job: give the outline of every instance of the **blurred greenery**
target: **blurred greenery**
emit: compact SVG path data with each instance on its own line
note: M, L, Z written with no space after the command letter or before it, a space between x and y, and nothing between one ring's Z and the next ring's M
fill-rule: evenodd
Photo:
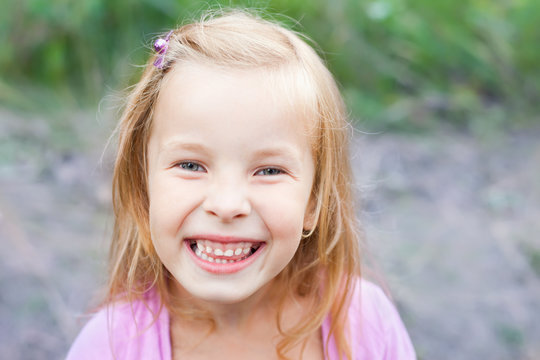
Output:
M536 0L374 0L332 0L218 1L166 0L3 0L0 4L0 103L5 107L41 112L78 108L94 108L104 96L114 90L120 90L135 82L148 55L151 42L159 34L210 7L223 6L246 6L284 15L276 18L309 35L324 50L323 55L339 81L354 118L359 119L360 129L368 131L402 130L409 131L427 130L448 124L478 133L539 121L540 77L540 34L537 23L540 18L540 1Z

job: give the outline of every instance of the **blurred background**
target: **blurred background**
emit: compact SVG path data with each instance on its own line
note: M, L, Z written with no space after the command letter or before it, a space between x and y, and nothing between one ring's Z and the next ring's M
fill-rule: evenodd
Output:
M86 318L85 313L98 299L105 277L108 242L112 224L109 191L114 146L106 146L119 115L126 88L135 83L150 52L151 41L170 28L197 17L203 9L218 6L249 6L270 12L274 18L311 37L339 81L356 129L352 151L361 208L358 215L366 226L366 257L384 276L421 359L540 359L540 33L540 2L536 0L375 0L201 1L178 0L3 0L0 4L0 276L0 352L8 359L62 359Z

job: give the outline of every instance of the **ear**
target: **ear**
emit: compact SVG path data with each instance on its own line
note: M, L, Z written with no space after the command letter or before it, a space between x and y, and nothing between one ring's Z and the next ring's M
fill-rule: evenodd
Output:
M316 224L316 214L317 202L315 198L316 197L312 195L307 205L306 210L304 217L303 228L304 231L310 232L315 228Z

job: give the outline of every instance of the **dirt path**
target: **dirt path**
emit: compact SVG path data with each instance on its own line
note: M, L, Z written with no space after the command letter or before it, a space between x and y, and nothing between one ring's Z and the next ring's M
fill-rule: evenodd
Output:
M536 359L540 358L540 230L540 127L481 142L461 134L446 132L424 137L407 137L389 134L356 136L353 150L355 169L363 202L362 218L366 226L368 244L380 264L421 358L426 359ZM69 117L70 143L62 147L56 138L57 128L39 118L21 117L0 109L0 284L4 290L0 294L0 353L8 359L43 359L62 358L85 318L81 317L102 283L111 221L108 196L110 166L107 161L100 165L101 151L111 124L84 114Z
M519 133L506 135L486 143L459 134L443 133L427 138L417 138L382 135L361 137L356 161L364 191L365 204L364 217L367 228L369 245L378 256L421 357L427 359L540 359L540 257L540 131L530 129Z

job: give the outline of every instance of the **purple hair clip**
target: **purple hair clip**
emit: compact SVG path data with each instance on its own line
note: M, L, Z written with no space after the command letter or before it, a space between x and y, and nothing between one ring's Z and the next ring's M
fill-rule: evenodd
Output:
M155 51L159 55L157 59L155 60L153 64L156 68L160 69L163 67L164 63L164 57L168 49L169 39L173 32L172 30L167 33L167 34L165 38L159 38L155 41L153 46Z

